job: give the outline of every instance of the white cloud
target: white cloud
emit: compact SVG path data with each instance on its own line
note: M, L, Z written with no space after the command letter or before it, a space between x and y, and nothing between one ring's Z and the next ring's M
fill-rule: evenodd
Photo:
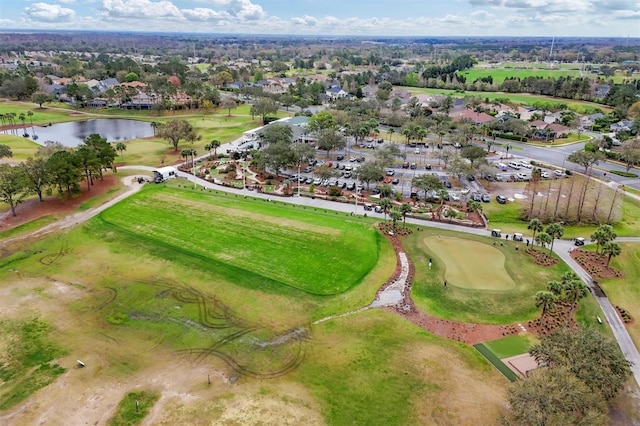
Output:
M266 16L266 14L260 5L254 4L249 0L232 0L229 4L227 10L230 14L243 21L249 21L258 20Z
M212 9L206 8L196 8L194 9L185 9L181 10L182 14L187 20L196 21L216 21L230 18L229 17L228 14L216 11Z
M318 24L318 19L312 16L306 15L305 15L301 17L295 17L291 19L291 22L295 25L306 26L310 26L312 27Z
M183 16L180 11L172 2L165 0L155 2L148 0L103 0L102 9L106 16L116 18L122 17L127 18L144 18L167 17L172 17L179 18Z
M28 19L45 22L67 22L71 20L75 17L75 11L71 9L63 7L57 4L41 3L39 2L25 8L24 12Z

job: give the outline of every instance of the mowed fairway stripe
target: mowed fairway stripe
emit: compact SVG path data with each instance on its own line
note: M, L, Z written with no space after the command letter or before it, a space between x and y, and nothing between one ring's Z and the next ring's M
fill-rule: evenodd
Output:
M515 288L515 283L505 269L505 256L500 250L487 244L469 240L451 237L432 236L424 238L424 242L446 266L445 278L449 284L458 287L480 290L509 290Z
M358 284L377 263L379 235L368 223L357 223L338 215L296 210L289 206L268 202L233 199L165 188L146 189L102 213L100 217L104 222L155 242L160 245L207 259L213 270L222 263L250 274L256 274L255 279L262 277L314 294L323 295L338 294Z

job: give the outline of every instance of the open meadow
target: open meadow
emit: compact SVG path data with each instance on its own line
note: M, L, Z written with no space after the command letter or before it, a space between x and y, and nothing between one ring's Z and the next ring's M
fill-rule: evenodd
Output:
M275 424L285 418L294 423L317 424L463 424L496 423L508 382L470 346L434 337L404 319L378 309L310 326L313 320L365 306L395 269L395 256L388 242L373 227L373 220L285 204L178 187L173 181L171 186L153 185L73 230L36 241L20 241L11 245L0 260L0 326L5 331L0 338L2 348L21 341L3 360L2 377L12 379L0 387L3 421L8 424L31 424L44 417L50 422L106 423L111 417L131 418L131 392L149 395L147 420L156 424L195 424L214 421L219 424ZM22 362L35 347L40 355L29 362ZM83 360L84 368L76 367L77 359Z

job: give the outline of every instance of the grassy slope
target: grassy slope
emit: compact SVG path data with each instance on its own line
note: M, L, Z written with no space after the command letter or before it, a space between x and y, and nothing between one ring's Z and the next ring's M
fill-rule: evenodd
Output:
M640 302L640 244L620 243L622 250L621 255L612 259L611 265L617 269L621 270L626 276L621 279L616 279L598 280L601 285L614 306L618 305L627 310L633 318L634 322L626 327L629 332L636 345L640 346Z

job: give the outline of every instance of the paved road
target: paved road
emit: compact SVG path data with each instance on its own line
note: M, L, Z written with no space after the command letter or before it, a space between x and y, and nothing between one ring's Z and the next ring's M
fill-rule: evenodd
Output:
M243 189L238 189L216 185L212 183L195 177L189 174L179 171L178 176L204 187L230 193L242 194L253 197L312 207L363 215L364 211L361 205L356 206L348 204L333 202L317 198L299 197L275 197L269 194L259 193ZM640 387L640 354L637 349L615 309L606 296L602 297L594 296L601 308L626 359L632 363L632 371L636 382ZM554 250L583 280L593 292L593 285L591 276L584 271L569 255L569 250L574 247L572 241L562 240L555 240ZM488 230L481 228L471 228L444 223L426 221L411 218L407 218L408 223L427 227L458 231L471 234L488 236ZM135 169L151 172L155 168L143 166L124 166L119 169ZM630 237L626 238L621 237L615 241L622 242L640 242L640 237ZM383 218L384 215L370 211L366 214L372 217Z

